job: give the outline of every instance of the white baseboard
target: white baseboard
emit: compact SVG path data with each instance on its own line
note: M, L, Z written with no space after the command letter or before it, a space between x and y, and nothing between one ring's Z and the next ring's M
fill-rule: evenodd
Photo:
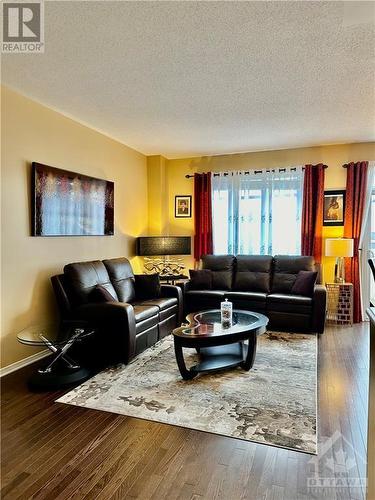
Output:
M44 350L42 351L34 354L28 357L11 364L5 367L0 369L0 377L2 377L22 368L37 361L46 357L52 353L48 350Z

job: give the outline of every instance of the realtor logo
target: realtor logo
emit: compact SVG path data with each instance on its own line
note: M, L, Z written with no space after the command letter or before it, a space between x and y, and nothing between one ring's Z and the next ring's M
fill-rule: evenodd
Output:
M20 2L16 3L12 2L4 2L2 6L3 10L3 29L2 52L7 53L44 53L44 4L41 2Z
M346 497L348 488L352 491L358 491L360 492L366 488L367 478L360 475L359 471L365 470L366 466L366 458L356 451L351 443L337 430L333 435L324 440L319 447L319 455L311 459L308 463L312 469L312 474L308 477L307 482L308 491L313 494L318 498L331 498L331 493L333 489L337 498Z

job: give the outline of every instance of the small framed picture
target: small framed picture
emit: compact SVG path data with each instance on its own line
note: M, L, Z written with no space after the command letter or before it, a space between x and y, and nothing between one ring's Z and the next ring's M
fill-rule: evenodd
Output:
M190 218L191 216L191 212L192 196L190 195L178 195L176 196L175 197L175 217L178 218Z
M344 225L345 201L345 190L330 190L324 192L323 222L323 226L340 226Z

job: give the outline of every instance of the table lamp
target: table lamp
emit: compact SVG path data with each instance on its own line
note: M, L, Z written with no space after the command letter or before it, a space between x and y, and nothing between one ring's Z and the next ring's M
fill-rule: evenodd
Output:
M344 257L353 257L353 239L343 238L327 238L325 241L325 255L328 257L336 257L335 272L335 283L345 283L345 276Z
M173 237L167 236L159 236L155 237L137 237L137 255L145 257L144 267L146 272L151 273L158 273L162 277L169 276L180 276L185 268L181 259L176 258L172 260L168 257L172 255L190 255L191 251L191 237L177 236Z

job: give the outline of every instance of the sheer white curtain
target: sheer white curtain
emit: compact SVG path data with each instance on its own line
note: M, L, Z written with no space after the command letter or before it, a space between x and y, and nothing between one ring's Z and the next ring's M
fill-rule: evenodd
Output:
M374 248L372 248L373 233L375 229L375 162L373 161L368 163L367 184L367 191L365 194L364 213L361 233L359 241L360 255L360 279L361 283L360 287L361 293L362 318L365 319L367 318L365 311L369 306L371 294L372 275L368 263L368 258L373 257Z
M300 238L301 226L303 179L303 170L302 166L288 168L269 170L255 170L247 172L234 172L214 174L212 180L213 241L215 254L289 254L293 255L300 254L301 248Z

